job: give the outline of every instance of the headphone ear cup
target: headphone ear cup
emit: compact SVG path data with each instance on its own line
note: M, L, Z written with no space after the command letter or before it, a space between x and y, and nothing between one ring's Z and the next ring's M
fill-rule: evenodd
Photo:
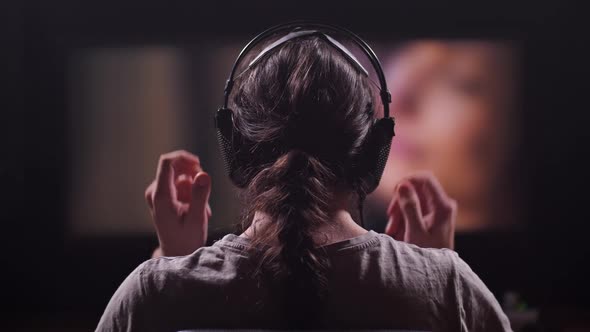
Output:
M242 188L246 185L242 175L237 167L235 146L236 139L238 139L237 134L233 128L233 114L231 110L227 108L219 108L215 117L215 124L217 131L217 136L218 142L224 163L225 169L231 180L237 187Z
M394 127L395 123L392 117L378 119L371 129L360 164L360 173L361 181L367 194L373 192L378 186L388 159L391 146L392 139L394 135Z

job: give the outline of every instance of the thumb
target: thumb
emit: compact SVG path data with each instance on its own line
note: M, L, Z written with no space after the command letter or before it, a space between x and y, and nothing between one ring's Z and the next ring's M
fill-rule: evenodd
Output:
M389 219L387 224L385 228L385 233L390 236L395 237L393 238L398 239L397 235L398 236L404 227L404 223L398 198L395 198L390 206L388 215Z
M425 228L423 224L420 203L418 196L414 188L411 183L405 182L398 187L398 193L400 198L400 202L401 212L406 222L407 227L409 231L420 232L424 232Z
M187 219L191 222L203 222L206 214L206 210L208 206L208 200L210 195L211 189L211 179L209 175L205 172L198 172L195 177L192 187L192 195L189 208L187 215Z

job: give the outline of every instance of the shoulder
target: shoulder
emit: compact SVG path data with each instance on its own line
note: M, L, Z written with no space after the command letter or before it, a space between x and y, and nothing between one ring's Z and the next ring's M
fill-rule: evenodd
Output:
M471 268L468 264L455 253L452 257L452 271L450 280L453 282L452 293L454 296L455 310L463 330L472 331L511 331L510 323L497 300L493 294L475 272Z
M123 282L110 300L98 326L97 331L126 331L133 330L146 331L159 330L155 317L173 317L183 312L178 303L193 303L200 299L209 301L218 290L231 283L236 279L238 263L245 254L226 246L214 245L201 248L189 255L178 257L161 257L148 260L139 265Z
M205 287L209 285L215 285L220 286L231 282L236 278L238 270L246 263L249 254L244 250L227 245L224 240L221 240L213 245L200 248L191 254L186 256L174 257L161 257L148 260L138 267L138 272L140 275L145 288L152 290L171 292L177 287L182 292L182 288L188 285Z
M379 255L385 256L380 261L380 265L384 266L394 274L397 279L405 280L404 286L409 287L416 291L425 292L424 296L432 300L437 303L447 303L453 300L448 297L456 287L456 280L458 275L467 275L470 270L466 263L461 260L456 252L450 249L424 248L408 243L402 241L398 241L385 234L378 234L380 240Z
M385 234L377 234L379 241L379 250L382 254L393 258L392 261L401 266L410 267L414 270L418 269L419 271L435 273L439 276L447 276L451 274L454 268L455 262L459 258L455 251L448 249L424 248L405 242L396 240L390 236Z
M393 257L391 261L395 270L409 281L405 283L405 287L410 287L417 291L428 291L423 295L430 300L432 313L443 323L453 327L452 329L467 331L510 331L510 324L496 299L484 283L464 260L455 251L448 249L435 249L423 248L396 240L384 234L379 234L381 253Z
M140 317L145 317L146 301L146 290L142 281L142 274L144 263L137 267L134 271L129 274L116 291L111 298L97 326L96 331L124 331L137 330L141 329L141 321Z
M448 302L449 289L454 287L453 277L455 269L455 261L458 257L456 253L449 249L422 248L412 244L396 240L385 234L377 234L378 243L372 247L371 256L366 258L374 262L382 278L386 278L397 289L401 289L412 294L420 294L420 298L431 303L444 303Z

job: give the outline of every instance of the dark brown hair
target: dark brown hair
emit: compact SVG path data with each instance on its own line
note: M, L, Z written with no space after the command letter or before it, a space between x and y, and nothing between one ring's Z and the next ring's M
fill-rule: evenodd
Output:
M314 245L312 234L322 225L330 223L331 202L336 192L347 190L358 194L362 203L365 193L362 185L351 169L362 148L374 119L373 95L367 78L354 67L339 51L317 36L293 39L274 50L241 77L229 106L234 110L234 127L241 136L240 149L248 149L256 157L239 166L250 181L244 193L247 208L243 224L244 229L250 226L256 210L268 214L272 221L269 226L256 231L253 242L266 248L260 256L260 272L279 286L274 298L281 300L289 327L317 326L322 299L327 293L327 270L329 263L324 253Z

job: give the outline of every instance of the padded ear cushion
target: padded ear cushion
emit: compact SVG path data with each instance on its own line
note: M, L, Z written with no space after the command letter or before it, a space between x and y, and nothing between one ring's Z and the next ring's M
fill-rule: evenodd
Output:
M219 108L215 117L215 125L217 129L217 136L218 142L224 163L225 169L231 180L237 187L242 188L246 186L245 180L243 176L239 171L236 158L237 158L237 154L234 148L237 137L237 134L233 128L233 114L231 110L226 108Z
M394 135L394 118L383 118L376 121L372 128L363 151L362 156L359 162L359 173L362 183L367 194L375 190L379 183L389 156L392 139Z

